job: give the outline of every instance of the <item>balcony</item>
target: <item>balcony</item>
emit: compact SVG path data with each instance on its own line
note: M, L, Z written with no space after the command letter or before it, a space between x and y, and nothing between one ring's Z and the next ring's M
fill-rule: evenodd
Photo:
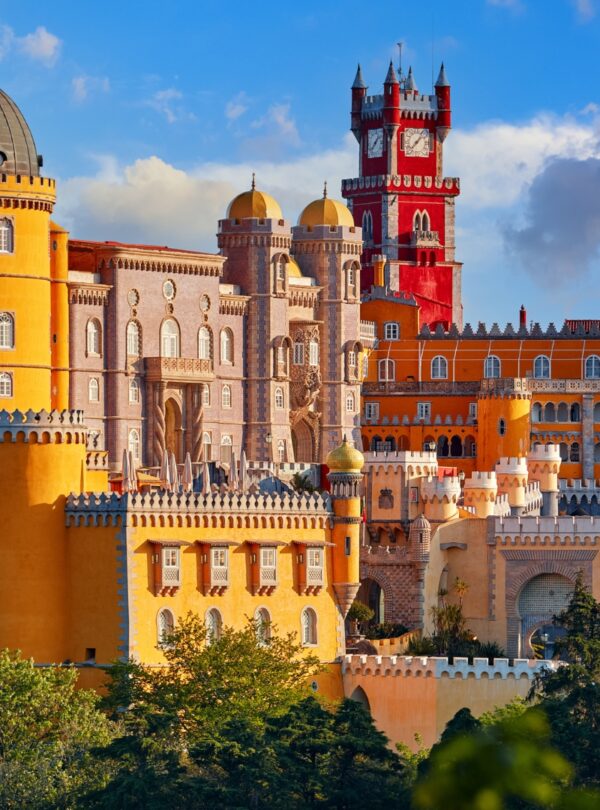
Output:
M275 588L277 584L277 572L276 567L272 567L260 566L259 575L259 589L266 589L270 590Z
M178 382L208 382L214 378L213 359L162 357L144 357L146 380L151 381Z
M410 244L414 247L440 247L439 236L439 232L435 231L413 230L411 233L411 239Z
M366 348L373 348L376 346L377 338L376 322L370 321L364 321L360 321L359 331L360 339Z
M476 394L480 389L481 385L480 381L429 381L404 380L400 381L371 381L363 383L363 395L369 395L381 393L414 394Z
M324 586L324 575L322 566L307 566L306 573L306 589L316 591Z
M229 585L229 571L227 566L211 566L210 571L210 586L211 590L218 590L220 591L226 589Z

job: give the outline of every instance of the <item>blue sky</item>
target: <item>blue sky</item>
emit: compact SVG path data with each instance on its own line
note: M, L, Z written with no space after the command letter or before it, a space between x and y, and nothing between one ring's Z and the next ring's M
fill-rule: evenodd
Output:
M341 178L356 174L356 144L348 132L349 90L358 60L371 90L379 92L390 56L397 58L396 41L405 41L403 62L413 66L420 90L429 91L432 72L444 58L452 85L454 128L446 143L446 174L462 176L462 193L457 205L457 257L464 261L463 285L466 320L506 323L525 302L532 320L561 322L564 317L600 317L594 294L600 273L600 98L597 63L600 40L600 0L433 0L428 4L409 2L234 3L200 2L103 2L0 2L0 84L23 109L45 160L45 171L60 180L57 216L76 237L138 241L214 250L216 223L231 196L247 186L253 169L261 186L276 195L290 221L321 189L326 178L333 193Z

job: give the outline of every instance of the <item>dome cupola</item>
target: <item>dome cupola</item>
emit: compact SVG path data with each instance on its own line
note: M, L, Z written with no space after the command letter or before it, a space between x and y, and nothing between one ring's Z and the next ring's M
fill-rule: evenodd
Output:
M42 156L38 155L31 131L21 112L15 103L7 94L0 90L0 173L11 175L39 176L39 170L43 163Z
M339 226L354 227L354 222L352 214L346 205L339 201L327 197L327 184L325 183L324 188L323 197L312 202L303 209L298 221L298 225L311 227L316 226Z
M364 458L363 454L349 443L346 437L344 437L342 444L330 452L327 457L326 464L331 472L360 473L364 465Z
M253 173L251 189L238 195L232 200L227 209L226 218L239 220L251 218L262 219L272 219L279 220L283 219L282 211L278 203L271 195L256 189L255 180L255 176Z

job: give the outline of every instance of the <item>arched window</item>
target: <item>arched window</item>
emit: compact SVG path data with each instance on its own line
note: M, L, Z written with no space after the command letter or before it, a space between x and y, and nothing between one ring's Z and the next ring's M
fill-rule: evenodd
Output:
M534 378L539 379L550 379L550 361L548 357L543 355L540 355L535 358L534 362L533 373Z
M212 460L212 439L210 433L204 432L202 437L203 455L203 460L209 462Z
M319 366L319 343L312 339L309 343L309 364L312 366Z
M600 423L600 402L596 402L594 405L593 415L593 419L594 423Z
M209 384L204 384L202 388L202 405L208 407L211 405L211 392Z
M131 378L129 382L129 403L140 403L140 388L138 380L135 378Z
M0 372L0 397L9 398L13 396L13 382L11 373L6 372Z
M487 379L491 379L500 378L501 374L501 366L500 359L496 356L490 355L485 358L484 365L484 377Z
M563 402L560 402L557 407L557 422L569 422L569 411L567 403Z
M437 455L441 457L448 457L450 449L449 442L447 437L442 435L438 437L437 446Z
M210 608L205 615L206 639L207 643L209 644L219 640L222 635L222 618L218 609L214 608Z
M199 328L198 337L198 355L199 359L211 359L211 339L210 330L205 326Z
M286 444L285 440L279 440L277 446L277 454L278 462L283 464L286 460Z
M447 379L447 361L445 357L441 356L437 356L432 359L431 364L431 375L432 379Z
M99 402L99 382L97 378L92 377L89 381L88 386L88 398L89 402Z
M286 274L285 262L280 259L275 262L275 275L276 281L282 284L285 282Z
M363 356L362 367L362 375L364 379L368 376L369 364L369 358L366 352Z
M226 434L221 436L221 456L220 461L224 463L230 464L232 459L232 447L233 443L231 435Z
M303 609L301 616L302 642L303 646L313 646L317 644L317 615L313 608L307 607Z
M0 218L0 253L12 253L14 250L14 227L12 221L7 218Z
M596 355L592 355L587 357L585 361L585 378L590 379L600 379L600 357Z
M571 404L570 411L570 422L581 422L580 406L578 402Z
M176 358L180 356L180 341L179 328L177 322L172 319L166 319L161 326L161 338L160 342L161 348L161 356L167 358Z
M293 361L294 365L304 365L304 343L300 340L296 340L294 344L293 351Z
M463 454L463 447L461 438L457 435L451 436L450 447L450 456L455 457L461 457Z
M275 409L283 409L285 406L284 394L283 389L284 388L278 387L275 390Z
M222 390L222 407L227 409L231 408L231 387L228 385L223 385Z
M425 233L426 232L430 231L430 220L429 216L427 212L423 212L422 217L422 229Z
M126 336L127 350L127 356L136 356L136 357L141 355L141 338L139 324L135 321L130 321L127 326Z
M416 212L414 219L413 229L416 231L420 231L421 229L421 216L420 212Z
M9 312L0 312L0 349L10 349L14 348L14 318Z
M233 334L229 328L225 328L221 330L220 337L220 363L233 364L234 355Z
M87 337L87 351L88 355L94 355L101 356L101 327L99 321L95 319L92 319L88 321L86 329Z
M134 459L139 460L140 458L140 438L139 433L137 429L130 429L128 436L128 449L131 453Z
M555 407L554 403L550 402L546 404L544 414L544 422L556 422L556 416Z
M580 460L580 446L578 442L573 442L570 447L569 459L571 463L572 462L578 463Z
M566 442L560 442L559 449L561 461L565 462L568 461L569 455L569 447Z
M169 640L173 633L175 625L173 612L167 608L162 608L157 615L157 640L158 646L163 646L169 643Z
M353 392L347 392L346 397L346 412L350 413L354 413L356 409L355 397Z
M262 607L256 610L254 615L255 631L258 642L263 646L267 645L271 638L271 619L269 611L266 608Z
M378 377L379 381L387 382L395 380L395 361L387 359L383 359L378 361Z
M355 293L356 277L356 270L354 265L350 265L347 271L347 275L348 293L349 297Z
M535 402L532 408L532 422L538 423L543 421L543 407L541 403Z

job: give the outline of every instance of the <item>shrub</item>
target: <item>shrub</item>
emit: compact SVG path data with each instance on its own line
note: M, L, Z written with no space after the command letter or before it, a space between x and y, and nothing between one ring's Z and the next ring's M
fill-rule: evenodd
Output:
M404 625L400 623L385 622L381 623L372 624L368 627L365 636L370 639L376 639L395 638L403 635L408 632L408 628Z

